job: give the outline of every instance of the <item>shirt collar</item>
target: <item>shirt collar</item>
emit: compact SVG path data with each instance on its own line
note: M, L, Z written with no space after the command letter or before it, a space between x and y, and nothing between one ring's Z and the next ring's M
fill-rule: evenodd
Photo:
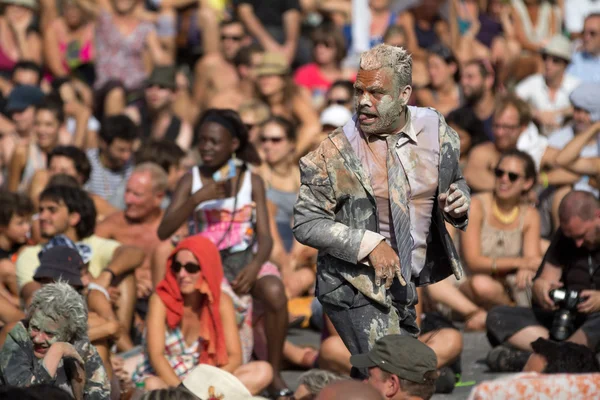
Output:
M417 133L414 128L414 124L412 122L412 117L411 112L409 107L406 107L406 122L403 128L398 132L405 134L412 142L418 143L417 138ZM352 139L354 135L358 133L360 130L356 114L355 114L352 119L343 128L345 132L348 139ZM384 138L389 135L375 135ZM364 137L368 136L363 132Z

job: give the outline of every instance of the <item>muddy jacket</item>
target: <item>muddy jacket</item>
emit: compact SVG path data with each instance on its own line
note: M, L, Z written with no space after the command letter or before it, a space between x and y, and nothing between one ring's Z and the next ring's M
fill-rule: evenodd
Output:
M0 385L7 385L19 387L25 387L40 384L51 384L72 392L62 364L60 364L55 377L50 376L43 363L43 359L39 359L34 355L33 346L24 323L18 322L8 334L4 345L0 351ZM108 400L110 396L110 385L101 359L94 346L88 340L75 342L74 346L85 363L86 380L83 395L85 400Z
M329 293L345 282L349 282L364 295L385 306L391 306L391 301L384 286L375 286L373 268L359 262L358 255L362 239L366 230L379 233L376 202L369 178L342 128L338 128L325 139L316 150L301 159L301 188L294 212L294 235L299 242L319 250L317 289L319 296ZM419 276L412 276L412 284L408 284L400 295L394 294L394 300L402 304L412 304L416 299L415 287L437 282L453 273L458 280L463 276L463 270L454 246L444 224L445 219L460 230L466 228L467 216L455 221L440 210L435 199L432 214L431 226L427 240L427 251L425 265ZM446 123L440 114L438 125L440 147L438 189L436 196L447 191L452 183L456 183L459 189L469 198L470 191L459 169L459 137Z

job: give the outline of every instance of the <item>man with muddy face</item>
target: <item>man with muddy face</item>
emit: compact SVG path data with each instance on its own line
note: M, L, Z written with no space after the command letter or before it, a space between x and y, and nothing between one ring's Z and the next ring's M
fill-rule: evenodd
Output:
M453 273L457 278L462 276L462 268L454 247L445 228L444 220L463 230L466 226L470 199L469 190L458 166L459 154L459 138L434 109L407 106L411 93L412 60L405 49L381 44L362 55L356 81L354 98L356 114L345 126L336 130L314 151L301 160L302 184L295 210L294 232L298 241L319 250L317 289L320 302L352 355L367 352L376 340L388 334L418 334L414 306L417 302L416 287L436 282ZM356 377L364 377L366 371L352 371Z

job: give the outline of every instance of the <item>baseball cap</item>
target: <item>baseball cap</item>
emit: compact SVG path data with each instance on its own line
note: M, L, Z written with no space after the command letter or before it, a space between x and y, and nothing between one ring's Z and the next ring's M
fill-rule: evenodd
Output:
M404 379L417 383L422 383L426 381L425 374L429 372L437 370L437 358L433 350L418 340L408 335L387 335L376 341L372 349L367 353L363 354L353 355L350 359L351 364L357 368L367 368L378 367L387 372L398 376L399 378Z
M321 113L320 118L320 122L323 126L327 125L336 127L340 127L345 125L352 117L352 113L344 106L335 104L328 107Z
M146 83L147 86L157 85L165 88L174 89L176 88L176 70L174 66L159 66L154 68Z
M44 94L38 86L26 85L21 85L14 88L9 95L7 100L6 111L9 112L22 111L31 106L38 106L44 101Z
M284 54L276 52L265 52L260 63L255 69L255 73L257 76L274 75L286 75L290 72L288 63Z
M39 258L40 264L35 273L33 279L37 281L46 278L50 278L56 281L61 280L65 281L72 286L79 287L84 287L81 278L81 269L84 265L83 260L76 249L66 246L55 246L45 251L41 252Z

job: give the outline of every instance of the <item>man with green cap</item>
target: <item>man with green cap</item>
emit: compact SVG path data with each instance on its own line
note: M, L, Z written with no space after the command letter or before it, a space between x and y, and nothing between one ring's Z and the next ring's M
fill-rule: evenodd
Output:
M426 400L431 398L435 391L435 382L438 376L437 369L437 358L433 350L423 343L409 335L399 335L395 334L385 336L376 341L369 353L354 355L349 359L354 368L368 369L368 377L365 381L372 386L387 399L392 400L408 399L417 400L421 399Z

